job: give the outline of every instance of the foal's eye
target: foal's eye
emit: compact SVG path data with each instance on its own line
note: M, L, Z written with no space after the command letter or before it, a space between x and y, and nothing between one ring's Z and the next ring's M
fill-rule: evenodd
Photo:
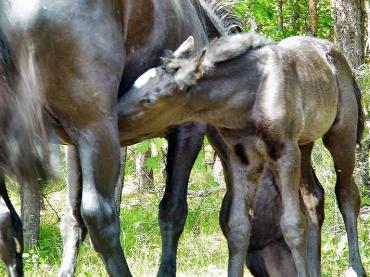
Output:
M140 104L141 104L145 106L150 107L154 106L156 102L154 101L156 100L149 98L147 98L142 100L141 99Z

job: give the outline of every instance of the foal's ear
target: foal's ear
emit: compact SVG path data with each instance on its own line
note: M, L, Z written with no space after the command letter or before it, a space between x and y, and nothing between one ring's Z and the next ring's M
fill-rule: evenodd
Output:
M206 52L206 48L204 48L200 56L197 58L196 63L196 67L194 73L194 74L197 81L202 75L202 65L205 58Z
M189 36L189 38L181 44L178 48L174 53L174 57L177 58L181 58L192 52L194 48L194 40L193 36Z

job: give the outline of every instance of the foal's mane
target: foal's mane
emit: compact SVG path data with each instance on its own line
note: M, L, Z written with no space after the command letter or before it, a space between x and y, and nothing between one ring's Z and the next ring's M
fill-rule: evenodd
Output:
M265 46L274 44L273 41L263 36L253 32L249 32L247 33L235 34L218 38L210 42L203 51L205 53L200 66L200 71L204 73L210 70L218 63L219 63L234 59L242 55ZM194 63L197 63L201 54L198 52L189 58L163 58L163 68L170 71L189 66L194 66Z
M216 39L209 43L205 50L206 52L204 63L205 66L212 66L218 63L233 59L245 54L250 51L258 49L264 46L274 44L273 41L263 36L253 32L247 32L249 33L244 33L226 36Z

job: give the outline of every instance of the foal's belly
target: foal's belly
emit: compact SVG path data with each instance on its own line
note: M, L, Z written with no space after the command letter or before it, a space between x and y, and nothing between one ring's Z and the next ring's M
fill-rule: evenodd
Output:
M314 103L309 107L305 107L304 125L299 137L298 142L301 145L303 145L314 141L320 138L327 133L333 124L336 118L337 114L337 95L334 91L330 96L330 100L326 101L322 103Z

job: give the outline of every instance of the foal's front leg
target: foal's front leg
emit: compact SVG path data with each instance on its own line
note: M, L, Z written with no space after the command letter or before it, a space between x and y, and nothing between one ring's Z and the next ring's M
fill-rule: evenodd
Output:
M177 129L168 136L168 149L166 170L167 174L165 193L160 204L159 215L159 222L161 230L162 240L162 254L160 267L158 276L176 276L176 257L178 242L184 227L188 209L187 202L187 191L189 178L191 169L200 150L204 138L205 126L201 124L188 124Z
M224 199L220 220L223 227L223 232L226 236L228 243L229 254L228 271L228 276L243 276L244 268L244 264L246 257L251 231L251 217L253 212L257 187L263 170L263 164L258 156L250 153L255 151L251 148L248 155L240 144L236 153L231 153L228 166L229 172L227 193Z
M309 276L307 253L307 224L306 219L301 209L299 196L300 180L300 168L301 154L297 142L292 140L287 139L282 145L282 149L279 149L278 158L274 154L276 161L276 173L278 177L282 201L282 208L281 227L284 238L292 253L295 263L298 275L298 277ZM274 149L275 145L270 148Z

